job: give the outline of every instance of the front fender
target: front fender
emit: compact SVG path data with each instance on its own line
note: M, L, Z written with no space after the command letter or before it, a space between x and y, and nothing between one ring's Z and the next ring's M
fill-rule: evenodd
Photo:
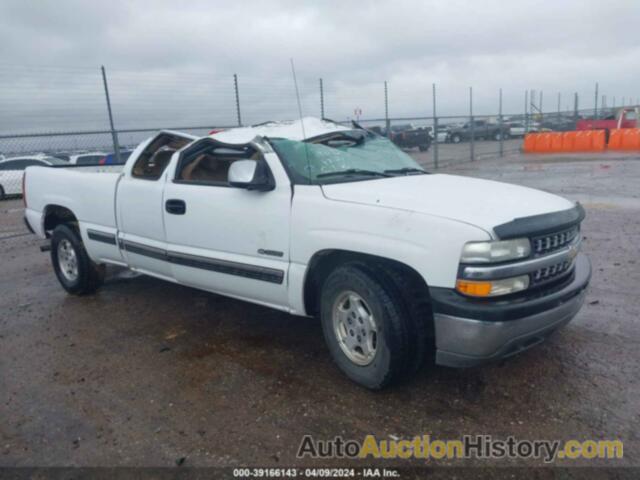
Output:
M316 252L329 249L346 250L373 255L401 262L411 267L421 275L429 286L451 288L455 286L460 254L463 246L467 241L490 240L489 233L478 227L455 220L409 211L364 204L329 200L322 195L318 187L297 188L292 212L291 264L307 265Z

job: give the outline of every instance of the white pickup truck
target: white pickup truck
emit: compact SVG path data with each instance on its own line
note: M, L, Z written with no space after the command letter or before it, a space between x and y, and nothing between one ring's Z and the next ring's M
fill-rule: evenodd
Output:
M580 205L541 191L496 182L443 174L430 174L388 140L355 125L351 128L309 117L296 122L272 123L224 131L202 138L165 130L137 147L121 172L98 173L35 167L27 168L25 183L26 223L39 237L50 238L52 265L62 286L71 294L91 294L102 282L105 264L118 265L162 279L272 307L296 315L319 316L328 348L338 367L352 380L370 389L379 389L414 372L428 355L441 365L465 367L506 358L536 344L575 316L582 304L591 273L590 261L579 251L584 210Z

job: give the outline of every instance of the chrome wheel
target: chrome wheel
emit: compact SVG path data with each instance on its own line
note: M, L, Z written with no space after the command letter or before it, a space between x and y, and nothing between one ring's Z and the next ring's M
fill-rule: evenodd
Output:
M58 265L59 263L60 270L65 278L71 282L75 282L78 278L78 262L76 252L70 241L66 239L62 239L58 244L57 251Z
M377 346L377 328L372 311L361 296L351 291L346 291L339 295L333 305L332 312L334 333L343 352L352 362L360 366L365 366L371 363L375 357Z

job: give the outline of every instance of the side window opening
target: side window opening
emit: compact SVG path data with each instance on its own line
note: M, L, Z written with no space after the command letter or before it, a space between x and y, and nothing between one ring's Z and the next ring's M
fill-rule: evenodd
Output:
M232 163L238 160L252 159L258 161L264 161L262 154L249 145L241 145L237 146L223 145L212 140L208 139L197 144L185 151L179 163L175 178L175 182L220 186L228 186L228 172Z
M161 134L148 145L137 160L132 169L132 177L150 180L157 180L162 174L169 163L173 154L178 150L182 148L192 141L191 139L169 134Z

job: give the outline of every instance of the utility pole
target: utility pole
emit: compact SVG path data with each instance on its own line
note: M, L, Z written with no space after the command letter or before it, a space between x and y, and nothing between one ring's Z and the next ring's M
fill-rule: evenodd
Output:
M528 115L528 106L529 102L528 97L529 91L525 89L524 113L525 133L528 133L529 120Z

